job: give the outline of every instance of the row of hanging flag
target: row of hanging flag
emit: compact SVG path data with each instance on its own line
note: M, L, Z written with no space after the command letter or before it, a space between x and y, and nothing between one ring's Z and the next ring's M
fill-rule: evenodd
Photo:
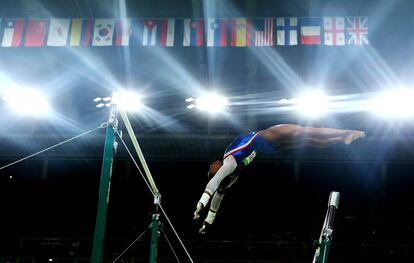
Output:
M74 46L159 46L166 47L181 46L188 47L192 46L223 47L247 47L311 45L341 46L348 45L369 45L368 34L367 17L279 17L269 18L201 19L96 19L3 19L1 25L1 47L35 47L50 46L55 47Z

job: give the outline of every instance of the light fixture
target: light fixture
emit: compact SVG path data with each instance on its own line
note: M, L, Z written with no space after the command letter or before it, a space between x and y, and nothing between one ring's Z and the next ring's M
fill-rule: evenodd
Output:
M224 111L228 105L229 102L228 99L221 95L213 92L214 93L209 93L204 95L204 96L197 98L188 98L184 101L191 103L186 107L189 109L196 108L201 111L207 112L211 114L214 114L219 113Z
M367 106L368 110L376 115L387 118L392 118L401 119L410 118L414 117L414 90L406 88L401 88L385 91L379 94L372 99L368 101Z
M46 99L39 91L32 89L14 89L6 93L7 94L1 98L6 102L7 106L17 113L21 115L29 115L37 117L43 115L49 111L50 106Z
M142 95L134 91L124 91L120 92L114 92L112 96L112 103L117 105L122 109L129 112L134 112L139 111L142 107L143 106L142 101Z
M319 117L328 111L329 107L330 107L329 102L329 97L325 95L323 91L317 90L307 91L297 98L293 100L295 106L294 106L297 112L306 117L315 118Z
M124 91L120 92L113 92L112 97L102 97L104 98L98 97L92 100L97 103L96 106L98 108L106 107L110 107L114 104L115 104L120 108L123 110L130 112L134 112L139 111L142 107L143 106L142 101L142 95L136 92L132 91Z

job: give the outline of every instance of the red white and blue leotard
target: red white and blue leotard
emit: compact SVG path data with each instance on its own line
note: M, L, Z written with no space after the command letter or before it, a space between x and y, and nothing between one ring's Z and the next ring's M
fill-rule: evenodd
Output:
M227 147L225 151L223 159L224 159L230 155L234 157L239 167L240 166L245 166L251 162L255 157L258 152L262 152L266 154L273 154L276 152L276 148L271 144L260 136L257 132L252 132L238 137Z

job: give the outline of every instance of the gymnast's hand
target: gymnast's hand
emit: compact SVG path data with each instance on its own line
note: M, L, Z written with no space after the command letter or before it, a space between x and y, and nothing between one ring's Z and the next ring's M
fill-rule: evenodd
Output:
M193 219L196 220L200 217L200 214L204 207L204 205L200 202L198 202L197 205L196 210L195 210Z

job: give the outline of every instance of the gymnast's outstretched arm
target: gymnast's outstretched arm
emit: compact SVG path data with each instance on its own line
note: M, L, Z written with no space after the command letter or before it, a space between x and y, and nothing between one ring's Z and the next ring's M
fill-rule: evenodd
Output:
M233 173L232 175L228 176L221 182L219 187L217 190L214 194L212 198L209 211L204 221L202 226L199 231L200 234L205 234L207 228L213 224L215 220L216 215L221 203L227 189L231 187L237 180L238 176L237 175Z
M198 219L200 215L199 215L202 209L206 207L209 202L210 199L216 192L221 183L226 177L230 175L235 171L237 167L237 163L235 159L232 155L229 155L225 160L224 158L223 164L221 167L213 177L208 183L203 194L202 195L197 205L197 209L194 213L194 219Z
M218 210L220 206L222 200L225 194L218 191L216 191L213 196L211 201L210 208L206 217L204 221L203 222L202 226L199 230L200 235L201 234L205 234L206 233L206 229L213 224Z

